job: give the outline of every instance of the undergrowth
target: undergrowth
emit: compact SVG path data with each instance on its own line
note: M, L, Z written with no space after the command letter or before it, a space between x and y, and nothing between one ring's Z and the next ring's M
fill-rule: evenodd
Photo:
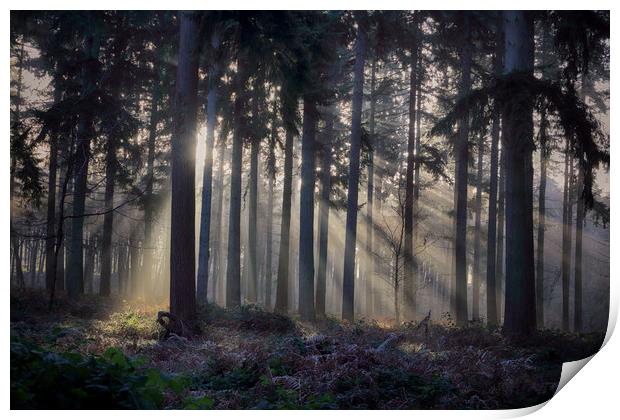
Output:
M506 341L498 330L490 330L478 323L459 329L447 323L423 326L412 322L393 328L368 319L345 324L330 318L311 324L266 311L254 305L231 309L208 305L199 311L200 335L188 338L173 336L165 338L155 320L160 307L138 302L113 303L104 299L87 298L90 311L75 310L84 307L84 301L70 302L49 312L33 295L11 297L11 404L13 408L177 408L200 409L466 409L471 408L492 409L525 407L546 401L553 395L559 379L562 362L590 356L601 346L602 334L572 335L546 330L521 342Z

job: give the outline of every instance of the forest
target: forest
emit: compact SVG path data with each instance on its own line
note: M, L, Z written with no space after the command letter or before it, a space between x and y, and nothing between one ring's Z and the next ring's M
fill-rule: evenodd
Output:
M589 357L602 346L609 315L610 248L609 11L12 11L10 18L10 265L11 409L505 409L531 406L551 399L557 387L563 362Z

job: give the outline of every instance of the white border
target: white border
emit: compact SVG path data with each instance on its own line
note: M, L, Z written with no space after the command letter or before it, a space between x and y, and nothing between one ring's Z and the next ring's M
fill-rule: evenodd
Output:
M564 419L611 418L618 412L617 377L620 371L616 354L620 354L620 340L610 335L615 326L618 312L618 280L620 273L617 262L612 258L610 264L610 318L605 346L579 374L579 378L570 382L546 404L519 410L487 411L390 411L388 416L409 420L413 417L450 419L511 418L533 413L532 418L555 417ZM59 2L24 0L6 5L15 9L138 9L322 9L330 10L355 9L500 9L512 8L537 10L546 9L612 9L612 39L616 41L618 32L613 25L614 19L613 2L595 0L586 2L549 0L545 1L522 0L518 2L479 0L467 1L429 0L334 1L316 0L309 2L295 2L279 0L264 0L253 2L236 0L216 1L177 0L173 2L160 1L110 0L103 3L69 0ZM1 245L4 268L3 273L5 292L3 296L5 345L0 346L3 362L1 366L3 377L1 397L3 408L9 410L10 381L9 374L9 334L8 327L10 300L8 291L9 241L9 228L6 224L9 218L9 190L7 173L9 166L8 139L9 127L8 94L5 115L1 122L5 140L3 152L0 157L5 173L4 181L0 187L4 205L1 210L3 223L2 228L4 240ZM319 413L306 411L292 413L284 411L252 412L213 411L208 413L200 412L175 412L175 416L202 418L208 416L220 419L232 419L240 415L273 420L294 418L312 420L338 417L343 414L355 416L359 420L366 418L375 418L379 413L364 411L345 413L336 411ZM100 411L93 411L86 414L92 419L109 419L110 414L120 418L147 418L153 420L169 417L170 413L165 411L111 413ZM77 411L49 411L43 414L48 419L83 419L85 413ZM5 48L8 48L9 7L2 13L2 21L5 34ZM617 213L615 183L610 182L612 220ZM619 233L617 226L611 222L611 256L613 256ZM613 78L619 52L616 43L612 41L611 66ZM31 418L34 413L26 411L11 411L10 416L16 418ZM610 133L614 125L613 111L619 103L612 94L611 103ZM9 85L9 70L6 66L3 75L5 89ZM612 163L610 180L614 178L615 167ZM5 49L5 61L10 56Z

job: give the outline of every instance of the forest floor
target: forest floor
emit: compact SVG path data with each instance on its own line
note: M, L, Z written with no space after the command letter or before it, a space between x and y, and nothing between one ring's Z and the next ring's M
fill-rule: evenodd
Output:
M156 322L157 313L163 306L86 296L72 303L61 295L50 311L46 295L40 292L11 292L11 408L108 408L323 409L501 409L531 406L549 400L556 390L563 362L587 357L600 349L603 334L571 335L546 330L526 340L511 343L497 331L489 330L476 323L459 329L448 324L410 323L397 327L385 326L373 321L359 321L351 324L329 319L311 325L249 305L230 311L210 304L199 312L200 333L188 339L174 335L164 338L164 331Z

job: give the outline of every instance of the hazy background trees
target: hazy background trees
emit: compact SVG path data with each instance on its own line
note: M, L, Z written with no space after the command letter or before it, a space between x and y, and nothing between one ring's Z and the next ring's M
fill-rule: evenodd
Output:
M428 11L352 12L65 12L12 12L11 25L11 285L18 288L43 288L75 298L89 293L170 303L170 312L183 321L193 318L196 302L235 306L251 302L282 313L297 313L306 321L333 315L351 321L365 316L387 322L419 320L430 311L433 319L464 325L471 320L502 326L507 333L526 334L543 327L587 332L606 328L609 272L609 14L605 12L432 12Z

